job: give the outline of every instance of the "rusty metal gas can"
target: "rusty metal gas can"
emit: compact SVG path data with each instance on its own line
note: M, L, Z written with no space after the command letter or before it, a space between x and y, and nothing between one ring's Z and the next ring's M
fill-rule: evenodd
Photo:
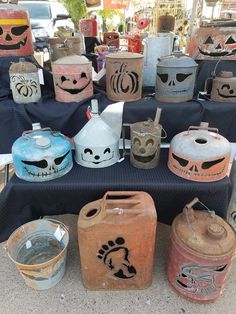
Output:
M0 23L1 27L0 46L0 56L12 56L33 55L34 51L33 46L32 36L28 11L15 4L9 3L5 4L0 4Z
M172 225L171 238L171 244L168 265L168 279L170 283L180 295L194 301L201 303L210 303L217 299L223 292L236 250L236 236L234 231L230 225L220 217L215 215L214 211L193 210L193 206L200 201L196 197L192 202L186 205L182 213L175 218Z
M140 53L142 48L142 38L140 34L138 33L134 33L136 34L131 34L127 37L128 41L128 52Z
M98 36L98 29L97 20L93 18L94 19L88 18L86 19L80 19L80 25L79 23L80 31L84 37L94 37Z
M52 63L52 68L56 98L57 101L64 102L79 102L93 95L92 70L92 64L86 57L82 56L75 55L71 55L59 59Z
M158 32L170 32L174 31L175 25L175 17L171 15L167 14L165 15L163 15L159 16L158 21Z
M41 98L41 90L39 80L38 70L36 66L30 62L26 62L24 58L20 58L19 63L12 63L9 69L10 84L14 101L20 104L25 104L34 102L38 102Z
M106 69L106 90L107 96L110 100L117 101L135 101L141 99L142 93L143 67L143 55L137 53L125 52L119 52L106 55L105 59Z
M114 47L119 48L120 44L119 37L119 33L117 32L104 32L103 39L103 43L109 46L116 46Z
M83 282L85 287L92 290L111 290L134 289L144 289L151 285L152 277L153 260L155 248L156 231L157 217L154 203L150 195L145 192L114 191L112 192L107 192L102 199L90 203L83 207L80 212L78 222L78 238Z
M223 71L221 71L220 76L213 79L213 84L211 94L211 99L216 101L236 103L236 78L234 75L233 77L233 72Z

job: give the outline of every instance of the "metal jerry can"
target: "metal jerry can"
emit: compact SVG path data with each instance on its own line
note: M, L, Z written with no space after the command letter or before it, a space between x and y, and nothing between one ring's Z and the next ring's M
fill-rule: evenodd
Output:
M235 255L236 245L236 236L234 231L229 224L220 217L216 215L214 211L193 210L193 206L198 202L202 204L196 197L192 202L186 205L182 213L177 216L174 220L172 226L170 251L168 265L168 279L170 283L180 295L196 302L203 303L210 303L217 299L222 293Z
M34 64L30 62L26 62L24 58L20 58L19 63L14 63L10 66L9 71L10 82L13 98L16 103L23 104L38 102L41 98L41 89L39 80L38 69Z
M150 195L145 192L115 191L107 192L102 199L89 203L82 208L79 215L78 224L78 239L80 255L82 275L84 285L87 289L96 290L114 290L137 289L144 289L151 285L152 279L152 272L155 247L157 216L154 203Z
M32 34L30 26L30 22L29 18L28 11L15 4L9 3L0 4L0 23L1 27L0 46L0 56L12 56L33 55L34 51L33 46Z

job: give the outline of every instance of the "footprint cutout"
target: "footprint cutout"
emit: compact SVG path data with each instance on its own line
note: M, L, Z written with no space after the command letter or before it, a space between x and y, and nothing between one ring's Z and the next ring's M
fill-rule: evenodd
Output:
M101 248L98 252L97 257L102 260L107 267L111 269L113 275L121 279L129 279L135 276L136 274L136 270L134 266L130 264L130 262L128 258L129 256L129 250L124 246L125 242L125 240L121 237L119 237L114 240L116 241L110 240L106 243L108 244L103 244Z

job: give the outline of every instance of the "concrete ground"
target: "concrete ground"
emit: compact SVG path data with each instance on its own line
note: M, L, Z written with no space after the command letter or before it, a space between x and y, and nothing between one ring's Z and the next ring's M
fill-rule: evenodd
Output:
M168 282L166 272L168 260L168 254L170 230L170 226L158 223L157 242L153 275L153 284L147 289L143 290L121 291L92 291L86 290L83 286L81 277L79 256L78 251L76 230L77 216L75 215L54 216L54 218L63 222L70 227L70 240L68 250L66 273L60 282L54 287L50 289L42 291L34 290L26 285L19 273L16 269L14 264L9 258L6 251L6 242L0 244L0 314L46 314L50 313L55 314L73 313L78 314L146 314L197 314L201 313L206 314L236 314L236 298L235 294L236 280L236 260L235 260L223 295L212 304L198 304L190 302L179 296L171 287Z

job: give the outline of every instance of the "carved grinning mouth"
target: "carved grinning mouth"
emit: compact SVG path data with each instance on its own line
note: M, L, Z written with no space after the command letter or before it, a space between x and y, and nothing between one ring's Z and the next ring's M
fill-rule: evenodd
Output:
M136 161L144 163L150 162L155 158L156 154L156 153L152 155L148 156L140 156L133 153L133 156Z
M200 53L207 56L217 57L224 56L230 56L236 54L236 49L230 50L224 50L211 52L204 50L199 47L198 48Z
M25 46L27 41L27 37L25 37L23 41L21 41L16 44L8 45L4 45L0 44L0 49L3 50L11 50L20 49L21 46Z
M54 169L48 172L40 172L42 173L38 172L39 173L33 172L30 170L25 166L24 167L24 168L30 176L37 177L45 177L50 176L54 174L56 174L62 171L68 167L69 163L68 162L65 166L60 168Z
M62 90L67 92L73 95L76 94L80 93L81 92L91 83L91 78L86 84L86 85L79 89L68 89L62 88L57 82L56 86L57 86Z

